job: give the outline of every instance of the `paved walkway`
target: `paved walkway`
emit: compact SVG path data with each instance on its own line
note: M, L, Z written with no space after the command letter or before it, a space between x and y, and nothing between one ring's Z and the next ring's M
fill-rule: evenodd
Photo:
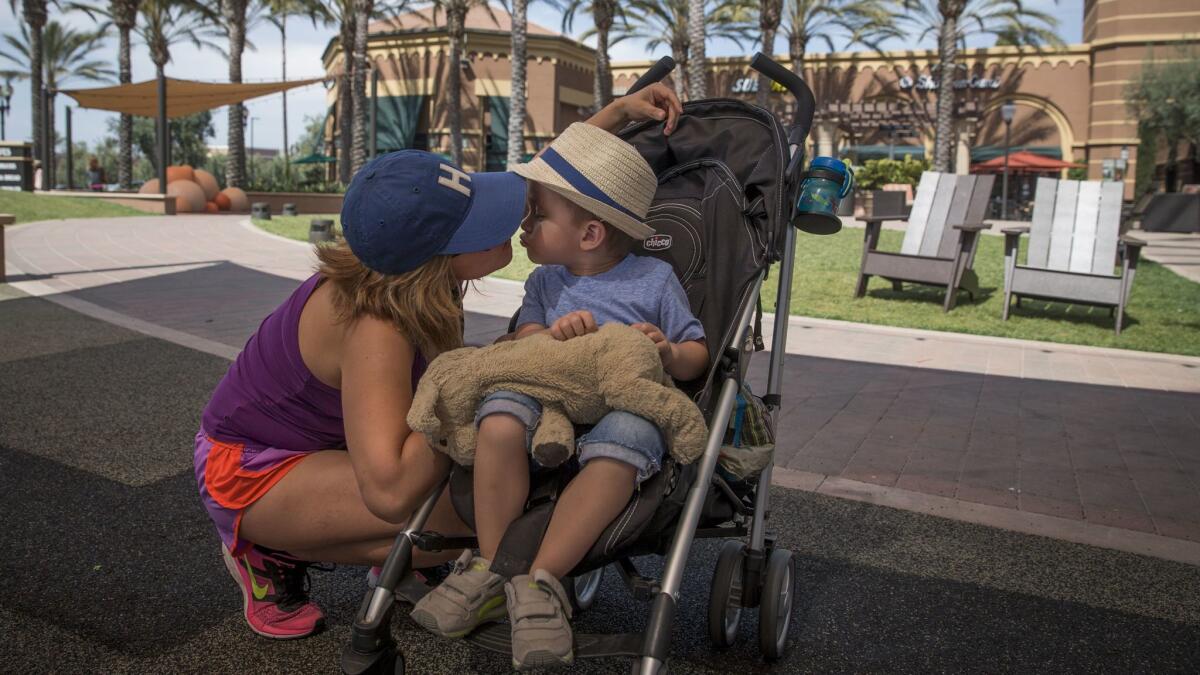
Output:
M793 318L786 347L788 354L776 482L783 485L1067 539L1200 563L1200 405L1200 359L1185 357ZM264 315L313 269L310 247L262 233L241 217L181 216L38 223L7 229L9 279L16 288L115 324L231 359ZM500 333L520 299L520 284L488 279L467 299L469 343L482 344ZM755 376L761 379L765 359L756 360Z

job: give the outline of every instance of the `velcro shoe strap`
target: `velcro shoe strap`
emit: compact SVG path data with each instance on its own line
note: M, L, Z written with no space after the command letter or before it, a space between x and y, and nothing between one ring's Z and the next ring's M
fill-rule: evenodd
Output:
M555 603L548 601L527 601L518 604L510 610L510 619L515 623L528 619L547 620L559 618L564 618L560 607Z

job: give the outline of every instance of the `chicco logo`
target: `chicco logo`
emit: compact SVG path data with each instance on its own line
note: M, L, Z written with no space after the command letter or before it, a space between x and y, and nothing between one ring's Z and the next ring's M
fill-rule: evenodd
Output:
M672 239L671 235L661 234L656 234L645 239L643 245L645 250L654 251L660 251L668 249L672 246Z

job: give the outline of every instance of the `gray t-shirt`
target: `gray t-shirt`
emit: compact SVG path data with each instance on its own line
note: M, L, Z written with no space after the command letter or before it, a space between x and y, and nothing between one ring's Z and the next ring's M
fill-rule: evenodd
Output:
M547 265L536 268L526 282L524 299L518 319L518 325L533 323L549 326L556 320L573 311L587 310L593 314L598 326L613 322L629 325L642 322L653 324L673 343L704 339L704 327L691 313L685 292L678 280L671 265L658 259L630 254L613 268L601 274L590 276L575 276L561 265Z

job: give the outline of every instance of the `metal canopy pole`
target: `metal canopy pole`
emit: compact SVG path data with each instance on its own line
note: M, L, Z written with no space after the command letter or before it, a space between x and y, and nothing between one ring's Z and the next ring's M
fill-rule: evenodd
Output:
M158 173L160 194L167 194L167 166L170 160L169 155L169 129L167 124L166 89L166 82L165 77L160 71L157 84L158 102L158 125L159 129L158 140L159 169Z
M66 166L66 185L68 190L74 190L73 173L73 154L72 131L72 109L69 105L65 107L66 141L66 152L65 156Z

